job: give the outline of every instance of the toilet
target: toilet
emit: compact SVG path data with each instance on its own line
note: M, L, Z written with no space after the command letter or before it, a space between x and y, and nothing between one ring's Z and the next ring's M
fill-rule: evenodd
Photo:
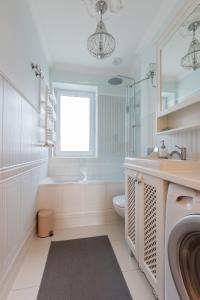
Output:
M125 218L125 205L126 199L125 195L119 195L114 197L113 196L112 202L113 200L113 206L115 210L120 217Z

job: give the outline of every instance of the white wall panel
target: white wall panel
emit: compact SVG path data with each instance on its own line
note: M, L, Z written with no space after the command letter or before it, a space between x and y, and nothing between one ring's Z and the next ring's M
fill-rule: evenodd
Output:
M1 278L3 271L3 247L4 243L3 243L4 226L3 217L4 219L4 214L3 197L3 187L1 183L0 185L0 278Z
M99 156L115 156L124 157L125 153L125 98L123 97L111 96L99 95L98 104L98 150Z
M32 108L26 101L22 100L22 106L21 125L21 141L20 145L21 159L21 163L23 163L31 161L32 157L32 135L33 129L32 124L33 126L32 118L33 110Z
M33 194L31 193L32 187L32 181L31 172L29 172L21 176L20 181L20 229L21 239L25 238L25 237L27 233L30 229L33 224L33 213L31 212L35 211L35 207L33 207Z
M48 150L39 146L39 113L3 78L3 84L0 76L0 168L3 167L0 171L0 286L2 281L6 274L11 274L14 267L17 256L23 249L24 244L35 228L36 214L36 200L38 185L41 180L47 176L47 166ZM2 291L4 293L4 289L0 287L0 299ZM4 85L4 94L2 87ZM3 287L5 286L3 281Z
M15 178L10 180L4 184L3 188L4 206L5 207L4 214L4 266L6 269L6 266L10 264L16 252L20 242L20 182L19 178Z
M14 90L14 88L9 85L7 81L4 81L4 93L3 116L3 166L6 167L11 165L15 165L20 163L20 150L21 130L21 103L22 99L20 95Z
M1 22L0 31L1 46L0 65L0 177L0 298L5 299L7 290L12 282L13 271L16 272L17 262L16 256L20 253L23 255L24 246L35 228L33 222L36 212L36 196L39 181L46 176L47 172L46 160L48 157L48 150L40 147L39 145L39 81L31 67L31 62L40 64L47 83L49 82L48 66L27 1L23 0L17 1L7 0L5 1L0 1L0 18ZM44 158L44 161L39 162L36 160ZM29 172L22 175L23 172L29 170ZM1 271L3 264L3 274Z
M32 115L32 135L31 133L32 139L32 161L36 160L41 158L40 149L41 151L40 146L41 146L39 142L40 137L39 124L39 116L37 112L33 110Z
M167 147L169 152L172 152L170 151L174 150L174 146L177 145L182 146L187 148L187 158L190 159L200 159L200 130L198 129L195 129L173 135L167 136L161 136L157 137L157 139L158 145L163 138L166 142Z
M3 79L0 75L0 169L2 166L2 144L3 128Z

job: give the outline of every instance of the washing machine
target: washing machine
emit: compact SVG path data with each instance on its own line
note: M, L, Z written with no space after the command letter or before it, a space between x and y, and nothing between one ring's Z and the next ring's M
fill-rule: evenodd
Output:
M165 300L195 300L200 299L200 192L174 184L170 184L169 187L167 199L166 216L165 249Z

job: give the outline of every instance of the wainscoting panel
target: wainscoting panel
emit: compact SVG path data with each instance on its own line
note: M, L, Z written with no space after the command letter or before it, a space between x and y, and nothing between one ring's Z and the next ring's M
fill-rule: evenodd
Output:
M13 257L14 257L20 242L21 241L20 236L20 180L19 178L15 178L10 180L3 185L3 189L4 213L4 235L3 239L4 243L3 242L4 248L3 252L4 254L4 271L6 271L7 267L12 261Z
M4 227L3 216L4 218L3 201L3 187L1 183L0 186L0 278L2 277L3 271L3 245L2 240L3 242Z
M0 77L0 169L2 166L2 131L3 115L3 80L1 76Z
M34 128L33 125L33 109L26 101L22 101L22 111L21 137L21 141L20 145L21 149L21 163L24 163L32 160L32 133Z
M99 95L98 102L98 151L100 155L105 157L109 156L124 157L125 153L125 98L121 97L105 95Z
M34 206L35 199L33 199L33 194L29 192L32 190L32 176L31 172L26 172L28 173L23 174L20 179L20 191L21 195L20 200L20 233L21 237L19 238L23 239L25 238L27 234L33 226L33 215L32 211L36 211Z
M34 109L30 104L7 80L0 76L0 299L6 299L6 295L14 279L29 243L30 239L35 231L37 209L36 202L39 182L47 176L48 166L48 149L44 148L40 143L39 112Z
M170 152L175 149L175 145L178 145L182 147L186 147L187 149L187 159L200 159L200 130L198 129L192 129L194 130L189 130L185 132L177 133L179 134L169 135L165 135L157 137L158 145L160 142L160 141L164 139L167 147L169 151Z
M22 99L21 97L8 82L4 80L4 90L3 113L3 168L12 165L16 165L20 163L20 151L21 129L21 105Z
M0 185L0 299L5 299L5 295L7 294L6 288L8 289L12 283L13 278L13 269L17 272L15 265L18 264L18 260L27 242L36 230L36 220L37 210L36 201L39 182L46 177L48 168L47 161L44 160L39 167L30 168L30 170L19 174L5 180Z

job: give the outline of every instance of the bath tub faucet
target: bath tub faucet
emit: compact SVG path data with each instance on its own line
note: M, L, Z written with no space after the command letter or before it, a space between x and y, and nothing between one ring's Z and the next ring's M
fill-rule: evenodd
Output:
M180 159L181 160L186 160L186 154L187 150L186 147L180 147L176 145L174 146L180 150L180 152L176 150L172 151L169 155L171 158L175 153Z

